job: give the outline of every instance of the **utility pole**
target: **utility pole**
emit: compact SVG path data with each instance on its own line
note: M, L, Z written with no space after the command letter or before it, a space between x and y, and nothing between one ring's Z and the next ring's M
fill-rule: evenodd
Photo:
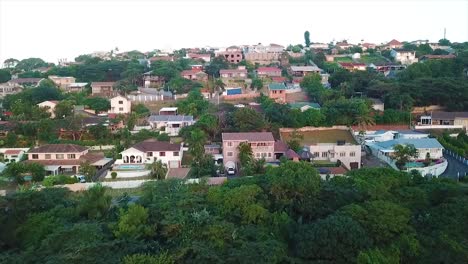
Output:
M444 41L446 38L446 28L444 26Z

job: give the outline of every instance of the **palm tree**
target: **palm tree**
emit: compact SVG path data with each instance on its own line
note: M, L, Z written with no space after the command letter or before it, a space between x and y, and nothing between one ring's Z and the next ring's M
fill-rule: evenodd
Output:
M395 165L396 165L398 169L402 170L405 166L408 161L412 158L414 158L418 156L418 152L414 145L411 144L405 145L398 144L393 147L394 150L393 157L395 161Z
M367 126L371 126L375 125L375 121L374 117L370 115L370 112L359 113L355 118L355 122L353 122L361 128L366 128Z
M150 176L151 178L161 180L166 178L167 170L168 172L167 165L162 163L161 160L156 161L156 160L152 162L154 163L149 164L146 166L149 171L150 169Z
M238 156L241 166L246 166L250 164L253 159L253 154L251 146L246 142L243 142L239 144L238 149L239 153Z

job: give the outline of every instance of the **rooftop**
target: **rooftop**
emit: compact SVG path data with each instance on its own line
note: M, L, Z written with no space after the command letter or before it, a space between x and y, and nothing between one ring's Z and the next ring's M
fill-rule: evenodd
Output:
M223 141L227 140L240 141L248 141L252 142L261 141L274 141L273 133L269 132L240 132L238 133L222 133L222 139Z
M307 72L311 71L309 72L321 71L321 69L316 66L291 66L291 70L295 72L298 71Z
M144 141L143 141L136 144L132 146L134 148L143 152L158 151L180 151L181 146L178 144L173 144L169 142L161 141L157 141L153 139L149 139Z
M177 115L151 115L148 119L149 122L192 122L193 120L193 116Z
M114 82L93 82L92 81L91 86L112 86L116 83Z
M31 153L76 153L86 151L88 148L79 145L71 144L48 144L33 149L28 152Z
M270 72L281 71L281 69L277 67L259 67L257 70L257 72Z
M382 149L392 149L396 145L409 145L411 144L415 146L415 148L419 149L426 148L443 148L443 146L434 138L409 139L399 138L400 139L395 139L393 140L374 143L376 146Z
M316 109L320 109L321 107L318 103L308 102L294 102L296 103L291 103L289 104L292 109L299 109L305 106L310 106L312 108Z
M339 141L345 141L346 144L357 144L354 138L349 130L340 129L332 128L318 128L314 130L305 131L301 131L297 130L297 134L302 135L303 139L300 140L302 145L315 145L323 143L331 143L335 144ZM290 139L293 132L291 131L286 132L280 130L280 136L283 141L287 141Z
M284 83L270 83L268 86L269 89L272 90L286 90L286 87Z

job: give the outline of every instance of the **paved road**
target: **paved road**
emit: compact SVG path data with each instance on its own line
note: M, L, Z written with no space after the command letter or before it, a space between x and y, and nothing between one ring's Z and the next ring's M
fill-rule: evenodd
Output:
M446 170L441 176L441 177L445 177L455 179L457 179L458 172L461 178L464 174L468 175L468 166L450 156L450 155L444 153L444 157L446 158L448 162L448 166Z

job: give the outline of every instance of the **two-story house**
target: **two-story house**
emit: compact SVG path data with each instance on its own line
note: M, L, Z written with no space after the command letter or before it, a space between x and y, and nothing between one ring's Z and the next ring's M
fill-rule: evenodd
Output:
M393 49L390 54L394 59L396 61L402 63L400 64L408 65L419 62L418 61L418 58L416 58L416 52L411 50L399 49Z
M36 105L39 106L41 108L43 108L49 113L51 118L55 118L55 108L59 101L53 100L49 101L45 101L38 104Z
M192 53L188 53L187 56L187 58L191 59L195 59L202 60L205 62L210 62L211 60L211 54L207 53L206 54Z
M127 98L123 96L119 95L118 96L111 98L110 101L111 108L110 109L108 112L111 114L127 114L131 112L131 101Z
M46 171L50 174L54 175L61 174L75 174L79 172L79 168L83 163L87 163L99 169L111 162L112 159L105 158L103 153L90 153L87 147L71 144L48 144L33 149L28 152L28 159L24 162L33 163L38 163L44 166Z
M281 69L277 67L259 67L257 70L257 76L261 78L274 77L280 77L282 73Z
M319 161L340 162L348 169L358 169L361 165L361 145L357 144L349 128L342 126L335 126L331 127L306 127L297 129L287 128L280 128L280 135L282 140L286 142L290 140L292 135L295 133L302 136L300 142L302 146L308 149L312 155L312 160Z
M243 80L247 78L247 71L245 67L246 66L239 66L238 69L221 69L220 71L220 75L221 79L226 80L233 80L231 79Z
M395 39L392 40L385 45L385 48L388 49L399 49L403 47L403 43L402 43L399 41Z
M196 81L206 82L208 79L208 75L204 72L199 69L195 68L195 69L181 71L181 75L183 78L191 80Z
M2 83L0 85L0 98L2 98L8 95L15 94L20 92L23 91L23 87L20 85L16 83L12 82L8 81L10 82Z
M54 75L50 75L48 78L56 85L62 90L67 91L70 84L75 83L76 79L74 77L58 76Z
M432 114L428 115L421 116L416 128L417 129L461 129L468 130L468 112L449 112L438 111L430 113Z
M268 86L269 93L269 97L279 103L285 103L286 101L286 90L287 88L284 83L270 83Z
M150 124L151 128L166 133L170 136L177 136L179 133L181 128L193 125L195 122L193 116L177 115L151 115L148 119L148 123Z
M140 142L125 150L120 153L122 155L122 159L116 161L116 164L141 164L139 165L150 164L156 161L160 161L168 166L168 168L180 168L183 154L183 146L180 144L173 144L168 142L158 141L153 139L149 139L144 141Z
M306 75L315 73L319 75L322 70L316 66L291 66L290 69L292 73L293 76L302 77L306 76Z
M114 95L114 91L113 87L115 84L115 82L92 82L91 85L92 91L92 95L95 96L101 96L110 97Z
M223 56L228 62L233 63L237 63L241 62L243 58L243 54L241 49L238 47L236 46L227 47L225 51L220 51L216 52L216 55L219 56Z
M272 132L242 132L240 133L222 133L223 151L223 160L224 164L230 161L237 163L239 160L238 156L239 154L238 146L243 142L247 142L251 147L254 159L259 159L264 158L267 162L275 160L275 141Z

